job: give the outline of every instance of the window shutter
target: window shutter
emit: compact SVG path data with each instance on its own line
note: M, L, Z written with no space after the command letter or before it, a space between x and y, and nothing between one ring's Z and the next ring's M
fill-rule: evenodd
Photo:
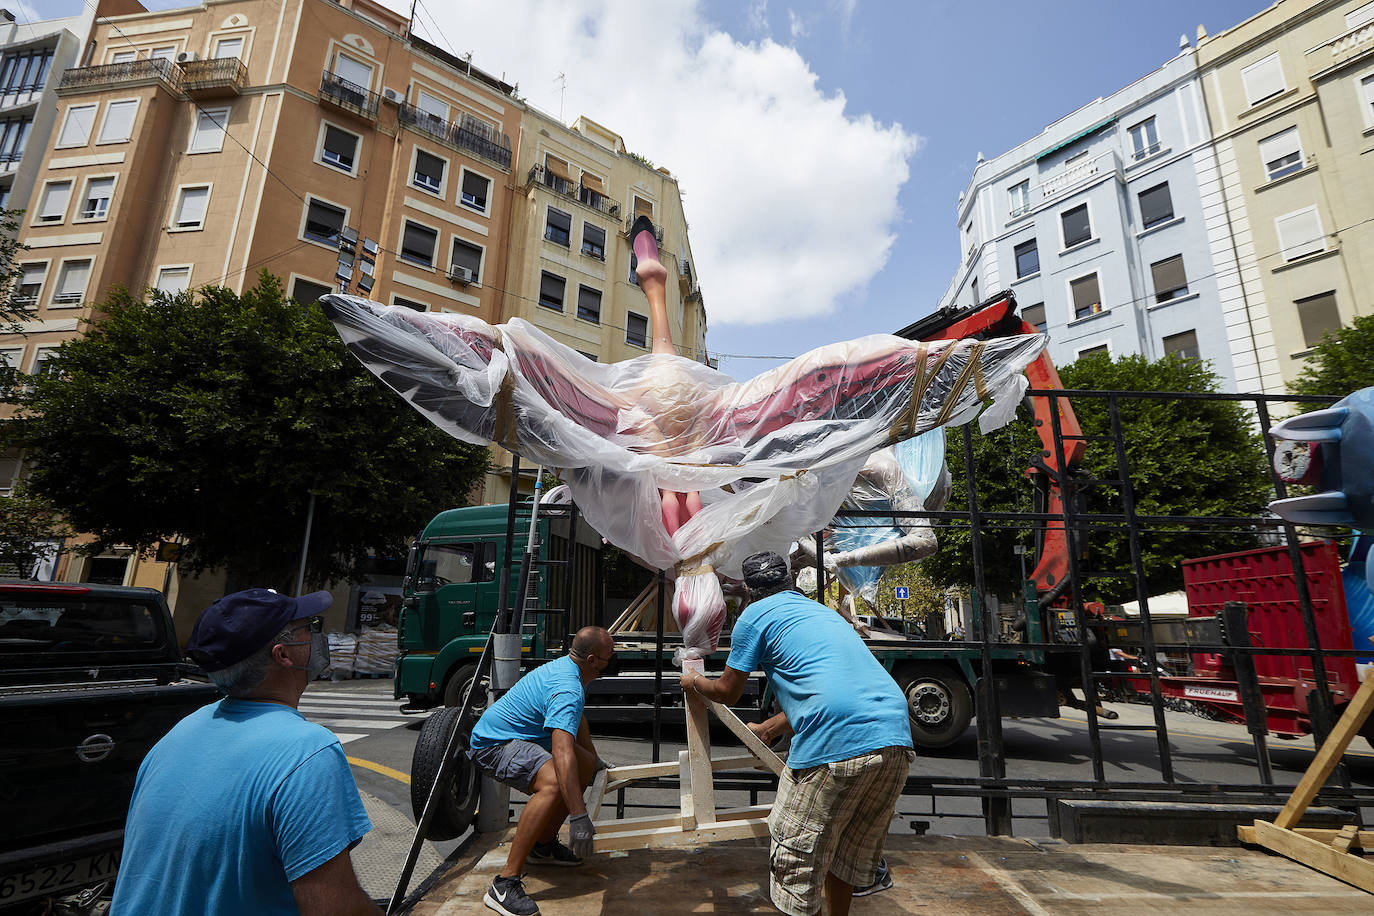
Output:
M475 276L479 275L482 256L481 249L468 243L456 239L454 243L452 265L467 268Z
M1143 228L1148 228L1173 218L1172 202L1168 184L1164 183L1139 193L1139 201Z
M1275 223L1280 247L1286 260L1290 261L1302 256L1324 250L1326 246L1317 212L1314 206L1276 218Z
M546 153L545 164L546 169L557 177L570 181L571 179L567 162L557 157Z
M71 181L47 184L43 205L39 213L39 218L43 220L59 220L64 217L70 198L72 186Z
M96 109L95 105L71 106L67 113L58 142L58 146L77 146L84 145L88 142L94 123Z
M1309 348L1318 344L1325 333L1338 331L1341 327L1340 315L1334 292L1328 292L1300 300L1295 303L1303 332L1305 344Z
M65 298L80 297L86 288L90 271L90 261L69 262L64 266L57 292L58 296Z
M634 214L636 218L641 215L646 216L652 219L653 215L653 204L637 196L634 199Z
M188 188L183 191L176 219L176 226L190 226L203 224L209 192L209 188Z
M104 121L98 139L100 143L125 141L129 139L132 133L132 128L138 105L136 100L112 102L107 107Z
M1263 100L1284 91L1286 87L1279 56L1274 54L1242 70L1242 76L1248 104L1254 105Z
M600 291L584 286L580 286L578 300L578 317L591 321L599 321L601 301L601 295Z
M590 190L600 194L604 194L605 190L601 179L596 176L583 172L581 178L582 186Z
M546 272L541 275L540 304L561 311L563 306L565 286L566 282L564 278Z
M1152 264L1151 269L1157 301L1162 302L1174 298L1175 292L1182 296L1182 291L1186 292L1187 284L1183 258L1178 255Z
M1096 273L1091 275L1072 281L1071 288L1076 316L1081 317L1101 311L1098 279Z

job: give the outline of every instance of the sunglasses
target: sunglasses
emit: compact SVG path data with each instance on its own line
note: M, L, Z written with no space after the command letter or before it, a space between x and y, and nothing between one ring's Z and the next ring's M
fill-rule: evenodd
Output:
M290 632L308 628L311 633L321 633L323 630L324 618L320 615L315 615L308 618L305 624L290 628Z

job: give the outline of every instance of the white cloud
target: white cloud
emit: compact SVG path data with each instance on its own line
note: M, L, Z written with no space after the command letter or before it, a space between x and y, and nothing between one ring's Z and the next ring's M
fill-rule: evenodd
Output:
M798 38L806 37L808 33L808 26L805 20L793 9L789 8L788 13L791 38L794 40Z
M748 28L753 35L767 36L770 31L767 9L767 0L753 0L746 9L745 19Z
M900 211L896 197L908 177L908 161L924 141L898 124L880 124L867 114L847 112L845 96L820 92L816 75L797 51L766 39L745 43L707 25L693 0L627 5L601 0L508 0L498 5L466 5L461 14L448 6L432 12L443 30L474 51L473 64L519 84L529 103L555 115L560 108L555 74L566 73L565 120L584 114L623 135L628 148L669 169L680 181L711 325L756 324L833 313L841 296L860 290L887 261Z
M828 5L840 18L841 30L842 35L848 36L853 18L857 8L858 0L829 0Z

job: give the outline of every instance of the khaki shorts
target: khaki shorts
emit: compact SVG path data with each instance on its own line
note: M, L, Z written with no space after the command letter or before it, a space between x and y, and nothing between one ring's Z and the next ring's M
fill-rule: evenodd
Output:
M770 894L775 905L790 916L811 916L820 910L824 882L828 873L848 884L859 886L873 882L894 809L915 754L910 749L895 746L841 761L800 770L784 769L769 821L771 838L770 865Z

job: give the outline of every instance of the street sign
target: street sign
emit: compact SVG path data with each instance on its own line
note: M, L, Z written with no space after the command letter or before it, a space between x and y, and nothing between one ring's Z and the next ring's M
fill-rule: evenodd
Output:
M909 587L903 586L896 586L894 590L896 600L909 600Z

